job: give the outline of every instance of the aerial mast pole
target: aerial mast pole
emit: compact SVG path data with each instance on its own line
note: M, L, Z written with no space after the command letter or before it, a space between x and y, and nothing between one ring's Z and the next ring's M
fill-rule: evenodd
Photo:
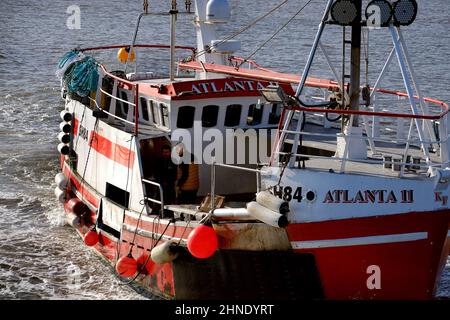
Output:
M171 10L169 12L171 16L171 21L170 26L171 30L170 37L170 60L169 73L170 81L174 81L175 75L174 76L175 58L175 47L176 27L176 23L178 11L177 8L177 2L176 0L172 0Z
M352 26L351 39L351 59L350 82L349 88L350 106L350 110L359 110L360 98L360 81L361 59L361 35L362 31L361 22L362 0L354 0L355 5L358 11L358 18ZM353 118L353 123L349 123L348 126L358 127L358 117L355 115Z

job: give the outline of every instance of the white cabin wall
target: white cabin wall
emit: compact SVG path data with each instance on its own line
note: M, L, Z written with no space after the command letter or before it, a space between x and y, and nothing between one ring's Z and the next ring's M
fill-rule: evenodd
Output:
M84 181L105 197L107 182L119 188L130 192L130 197L129 208L140 211L142 207L139 203L143 198L143 193L141 181L141 174L140 170L136 144L131 134L112 127L103 121L98 121L97 133L115 144L128 149L134 152L134 160L133 168L129 171L126 165L117 162L99 153L93 147L89 152L89 137L86 141L78 135L74 139L74 149L78 157L77 172L82 178L84 173ZM75 113L75 117L80 121L83 117L83 121L79 123L78 134L82 126L87 129L90 137L95 127L96 118L92 116L92 110L86 107L84 117L83 116L84 105L76 101L72 101L66 106L70 111ZM89 160L86 166L87 159L89 153Z
M209 129L217 129L222 132L225 140L225 129L236 129L231 127L225 127L224 124L227 106L234 104L238 104L242 105L241 115L239 125L235 128L248 129L255 129L266 128L271 106L266 104L262 119L262 125L254 125L256 126L247 125L248 110L250 105L258 103L259 97L242 97L228 98L203 99L179 101L172 101L171 106L171 127L176 129L178 112L179 108L183 106L191 106L196 107L194 118L194 122L196 121L201 122L203 107L209 105L219 105L219 110L217 124L214 128L202 128L203 132ZM256 189L256 174L240 170L228 169L217 167L216 172L216 192L219 194L233 194L254 192ZM199 166L200 186L198 194L202 196L210 192L211 188L210 184L211 176L211 166L207 164L203 164ZM201 151L212 142L203 140L201 147ZM187 129L193 138L194 128ZM254 169L255 165L239 165ZM226 149L223 149L224 162L226 158ZM237 145L235 145L234 155L237 156ZM276 125L272 125L272 129L276 130ZM192 149L196 148L192 145ZM249 157L247 152L247 158Z

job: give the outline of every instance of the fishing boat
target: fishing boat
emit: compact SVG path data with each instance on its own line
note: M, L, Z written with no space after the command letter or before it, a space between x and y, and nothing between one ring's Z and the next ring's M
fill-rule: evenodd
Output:
M130 44L74 49L61 59L57 72L62 80L62 97L65 101L58 147L62 172L55 177L55 195L63 205L67 219L89 246L109 263L124 281L137 283L160 298L175 299L433 299L450 248L448 199L450 178L447 120L448 107L446 103L423 96L401 31L416 20L417 6L416 0L373 0L364 9L361 0L323 0L324 11L302 75L283 73L267 69L249 59L235 56L241 45L234 37L218 38L217 27L230 20L230 7L227 0L195 0L194 22L198 47L177 46L175 39L178 14L191 14L191 1L185 1L186 12L179 12L176 1L172 1L168 12L151 13L146 0ZM368 32L386 33L392 49L375 83L361 85L361 48L368 48ZM156 14L170 17L171 36L169 45L137 44L136 39L141 19ZM169 74L141 69L137 62L142 50L169 50ZM342 28L342 66L340 75L321 40L326 28ZM396 57L406 92L380 88L386 71ZM312 78L309 72L320 50L335 79ZM92 57L97 53L117 52L124 69L111 71ZM182 61L176 61L176 52L187 51ZM287 2L283 0L271 13ZM270 12L254 20L266 18Z

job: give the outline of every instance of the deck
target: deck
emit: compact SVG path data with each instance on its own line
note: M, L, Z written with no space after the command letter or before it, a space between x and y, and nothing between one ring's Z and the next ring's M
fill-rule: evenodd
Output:
M371 151L366 139L368 159L370 163L346 160L345 171L347 173L376 176L400 177L415 179L419 179L427 177L428 167L422 167L419 169L412 169L413 163L408 169L406 165L403 172L394 170L394 168L385 168L383 161L384 156L390 156L394 159L402 159L406 144L384 142L374 141L376 154ZM336 151L336 138L320 136L303 136L302 150L302 154L305 154L305 150L313 156L295 163L300 167L304 164L305 168L312 170L327 171L340 173L342 161L333 158ZM308 123L305 127L304 131L316 134L337 134L341 130L334 128L325 128L319 125ZM421 166L425 165L425 157L419 146L415 145L410 145L407 155L411 156L411 162L414 157L421 158ZM433 164L438 164L442 161L439 156L439 152L434 152L430 151L430 157ZM293 139L287 139L287 143L292 144ZM314 155L320 155L320 158L315 158Z

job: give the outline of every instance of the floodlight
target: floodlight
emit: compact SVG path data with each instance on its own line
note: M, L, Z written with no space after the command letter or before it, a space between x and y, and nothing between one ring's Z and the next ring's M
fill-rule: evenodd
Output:
M359 11L354 1L352 0L338 0L333 3L331 10L331 16L332 20L338 24L345 26L350 25L356 22L359 22Z
M418 6L416 0L399 0L393 4L394 25L399 26L406 26L412 24L416 18L418 10Z

